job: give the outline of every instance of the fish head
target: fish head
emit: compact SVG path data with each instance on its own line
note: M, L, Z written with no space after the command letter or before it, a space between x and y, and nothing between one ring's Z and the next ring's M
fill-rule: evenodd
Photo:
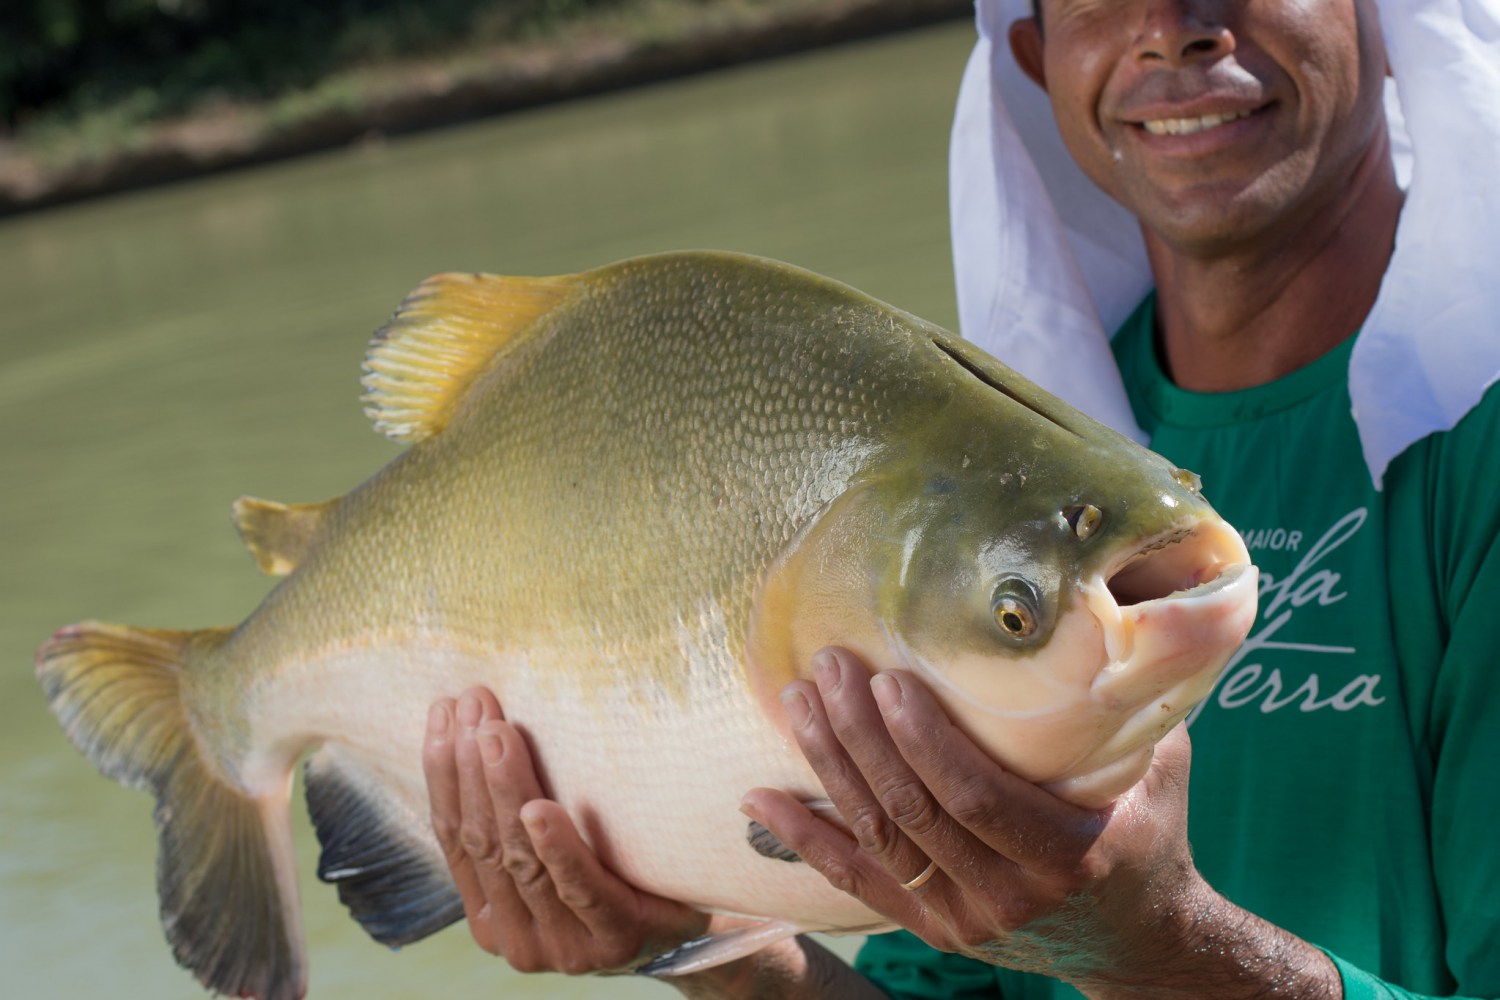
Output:
M1004 766L1078 804L1102 806L1139 780L1149 766L1155 744L1206 696L1254 621L1258 576L1239 535L1204 501L1195 476L1132 444L1056 441L1022 469L987 466L974 476L926 472L940 483L938 500L907 505L891 567L878 577L876 604L883 642L870 643L876 664L909 669L928 685L960 728Z
M900 553L881 581L878 612L885 634L882 662L909 669L925 681L960 727L1003 766L1083 806L1103 806L1145 776L1157 742L1207 695L1254 623L1258 575L1240 536L1205 500L1198 477L1091 419L960 340L933 333L932 344L950 363L951 388L938 415L914 439L921 443L894 462L908 498L918 493L926 502L907 503Z
M845 645L873 670L906 669L923 681L963 731L1004 767L1082 806L1103 807L1142 778L1158 741L1211 692L1223 668L1247 635L1256 613L1257 574L1241 538L1205 501L1197 477L1054 398L966 344L929 333L942 358L927 393L932 403L799 534L762 589L751 654L801 665L822 645Z

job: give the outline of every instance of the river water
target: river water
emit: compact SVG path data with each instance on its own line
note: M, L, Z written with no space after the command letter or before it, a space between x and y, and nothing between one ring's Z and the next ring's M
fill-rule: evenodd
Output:
M147 796L106 783L67 743L45 706L31 669L32 650L58 626L87 618L184 629L239 621L268 589L230 528L228 502L244 493L287 500L319 499L344 492L398 452L372 431L357 402L359 366L368 336L426 274L456 269L518 274L570 273L631 255L688 247L731 249L778 257L833 276L947 327L954 325L944 163L951 107L973 28L955 24L387 142L0 223L0 553L0 994L20 998L198 998L204 991L172 963L157 922L153 871L156 846ZM473 946L462 924L395 954L369 941L315 876L316 843L302 813L295 814L314 998L644 997L676 994L650 981L517 975Z

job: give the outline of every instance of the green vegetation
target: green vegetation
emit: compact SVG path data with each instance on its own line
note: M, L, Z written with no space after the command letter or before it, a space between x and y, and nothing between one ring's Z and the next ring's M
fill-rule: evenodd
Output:
M12 133L33 123L72 124L94 117L140 121L182 114L210 101L265 100L310 87L336 73L393 59L441 52L457 45L483 44L542 36L579 17L630 4L628 0L200 0L9 0L0 14L0 122Z
M869 33L971 14L970 0L3 0L0 4L0 213L351 142L364 136L408 130Z

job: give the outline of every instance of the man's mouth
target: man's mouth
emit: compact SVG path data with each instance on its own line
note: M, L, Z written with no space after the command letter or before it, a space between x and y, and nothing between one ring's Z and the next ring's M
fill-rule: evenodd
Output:
M1142 121L1140 125L1151 135L1190 135L1220 126L1228 122L1249 116L1254 112L1247 110L1234 112L1213 113L1195 117L1154 119Z

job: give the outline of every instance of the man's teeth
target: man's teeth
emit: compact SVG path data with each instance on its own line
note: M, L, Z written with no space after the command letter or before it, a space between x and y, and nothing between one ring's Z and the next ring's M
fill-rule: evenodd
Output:
M1210 114L1194 118L1182 118L1151 120L1142 122L1143 127L1152 135L1188 135L1216 127L1227 122L1248 116L1251 112L1243 111L1219 114Z

